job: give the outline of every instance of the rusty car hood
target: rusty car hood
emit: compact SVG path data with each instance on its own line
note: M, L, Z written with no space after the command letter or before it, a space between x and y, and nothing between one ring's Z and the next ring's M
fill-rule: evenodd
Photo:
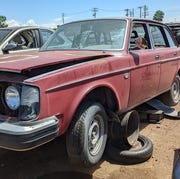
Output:
M76 61L100 58L105 58L103 57L111 56L111 54L100 51L47 51L46 52L42 52L22 53L18 53L14 54L2 55L0 57L0 71L7 71L20 73L23 71L25 71L41 67L43 67L57 64L69 62Z

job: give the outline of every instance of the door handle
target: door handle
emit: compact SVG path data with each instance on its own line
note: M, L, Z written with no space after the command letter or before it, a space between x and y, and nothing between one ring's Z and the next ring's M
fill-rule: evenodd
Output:
M155 55L155 59L158 60L160 59L160 55Z
M177 52L173 52L173 55L176 56L177 54Z

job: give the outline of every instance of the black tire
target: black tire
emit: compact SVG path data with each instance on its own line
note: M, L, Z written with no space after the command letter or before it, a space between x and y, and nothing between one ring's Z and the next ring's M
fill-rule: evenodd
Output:
M128 112L124 115L120 117L120 121L116 122L116 121L110 123L109 128L109 132L108 132L110 139L114 142L112 143L116 143L116 145L120 145L121 147L121 142L119 142L120 140L126 144L130 146L131 146L137 141L139 134L139 115L137 111L133 110Z
M160 96L160 98L166 105L170 106L174 106L178 104L180 100L180 77L178 76L176 76L176 77L169 91L168 91Z
M106 144L107 138L107 116L103 106L101 104L97 103L91 103L87 102L82 105L81 105L76 114L72 122L68 132L66 136L66 142L67 152L70 159L73 163L81 163L86 166L90 166L96 164L101 158L104 152Z
M106 147L106 152L109 157L113 160L122 164L135 164L143 162L148 160L152 155L153 149L153 145L150 139L142 135L141 134L138 138L139 145L129 148L126 147L128 146L124 146L121 148L117 147L111 142L113 141L108 141L108 143Z

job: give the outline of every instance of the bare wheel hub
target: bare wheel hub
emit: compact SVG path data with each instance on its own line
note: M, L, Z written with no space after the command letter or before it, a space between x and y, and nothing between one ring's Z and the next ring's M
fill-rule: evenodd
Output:
M172 93L174 100L178 100L179 98L179 89L180 91L178 82L175 81L173 84L172 89Z
M90 127L89 126L88 137L88 145L89 151L91 155L96 155L100 149L102 144L102 136L101 138L102 130L101 125L102 117L100 115L96 115L92 121Z

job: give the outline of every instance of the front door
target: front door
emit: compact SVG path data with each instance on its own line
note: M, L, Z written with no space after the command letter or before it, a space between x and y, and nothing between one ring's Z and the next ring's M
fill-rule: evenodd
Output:
M143 42L147 44L142 44L145 48L138 49L134 46L137 44L133 41L135 41L137 37L133 38L131 38L130 43L130 48L129 52L132 56L133 57L130 62L131 68L130 77L131 75L130 89L129 102L127 106L131 108L147 100L153 96L155 96L157 93L159 83L160 75L160 61L158 61L158 57L155 51L153 49L152 51L152 46L150 42L150 38L148 34L147 25L142 23L135 23L133 24L132 33L136 32L136 36L138 36L138 38L142 38L145 42Z

